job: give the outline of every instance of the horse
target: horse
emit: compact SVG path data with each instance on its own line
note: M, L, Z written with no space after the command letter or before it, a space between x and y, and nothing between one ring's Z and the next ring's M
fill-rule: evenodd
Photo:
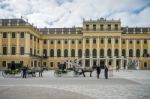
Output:
M77 76L78 73L79 75L83 74L83 77L86 77L85 73L88 72L90 73L90 77L92 77L92 72L97 68L95 66L82 68L83 67L78 67L74 66L73 69L73 70Z
M33 67L35 68L28 69L27 74L31 74L33 76L31 77L36 77L36 73L38 72L39 73L39 77L40 77L44 76L42 74L44 70L49 70L45 67Z

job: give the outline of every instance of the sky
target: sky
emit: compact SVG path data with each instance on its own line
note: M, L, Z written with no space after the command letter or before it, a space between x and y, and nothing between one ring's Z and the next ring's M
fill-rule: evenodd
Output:
M117 20L121 19L121 25L123 26L138 27L150 27L150 0L0 0L0 17L1 19L8 18L6 19L13 18L21 18L21 15L24 19L28 19L29 23L33 24L34 26L41 27L47 27L51 28L60 27L74 27L74 26L78 27L82 26L83 19L88 20L93 19L91 20L96 20L102 17L107 19L110 20L112 19Z

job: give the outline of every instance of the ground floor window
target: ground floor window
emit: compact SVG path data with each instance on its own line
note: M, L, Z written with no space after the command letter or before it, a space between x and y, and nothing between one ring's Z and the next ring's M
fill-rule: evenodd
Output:
M113 62L109 61L109 65L113 64L111 63Z
M2 66L5 67L6 67L6 61L2 61Z
M46 62L45 62L43 64L46 68Z
M52 63L51 61L50 66L53 67L53 62Z
M147 68L147 62L144 62L144 68Z

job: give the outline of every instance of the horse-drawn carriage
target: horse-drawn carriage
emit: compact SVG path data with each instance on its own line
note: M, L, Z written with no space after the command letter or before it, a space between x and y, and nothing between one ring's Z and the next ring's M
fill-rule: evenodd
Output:
M21 73L22 64L20 63L8 63L7 65L8 67L2 71L2 76L5 77L14 77L16 75L20 75Z
M71 68L66 68L66 64L59 64L57 69L55 69L54 74L54 76L59 77L60 77L67 74L72 71L73 71L73 76L77 77L78 76L83 75L84 78L86 76L85 73L88 72L90 73L90 77L92 77L92 72L93 72L95 68L93 67L84 67L84 68L78 65L73 65L73 67Z

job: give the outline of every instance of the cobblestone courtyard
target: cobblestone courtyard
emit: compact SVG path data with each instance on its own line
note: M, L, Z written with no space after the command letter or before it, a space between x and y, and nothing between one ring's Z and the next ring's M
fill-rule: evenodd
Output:
M31 78L33 77L28 77L27 79L19 78L20 77L14 78L3 78L0 71L0 99L150 99L150 71L146 70L145 71L143 70L131 71L127 71L113 72L113 77L110 77L108 80L104 79L103 75L100 76L100 79L96 79L96 77L95 73L93 73L93 77L89 77L89 74L85 74L88 76L86 77L81 77L83 76L77 77L72 77L72 72L69 74L62 77L54 77L53 71L47 71L43 73L43 77L41 78L37 77Z

